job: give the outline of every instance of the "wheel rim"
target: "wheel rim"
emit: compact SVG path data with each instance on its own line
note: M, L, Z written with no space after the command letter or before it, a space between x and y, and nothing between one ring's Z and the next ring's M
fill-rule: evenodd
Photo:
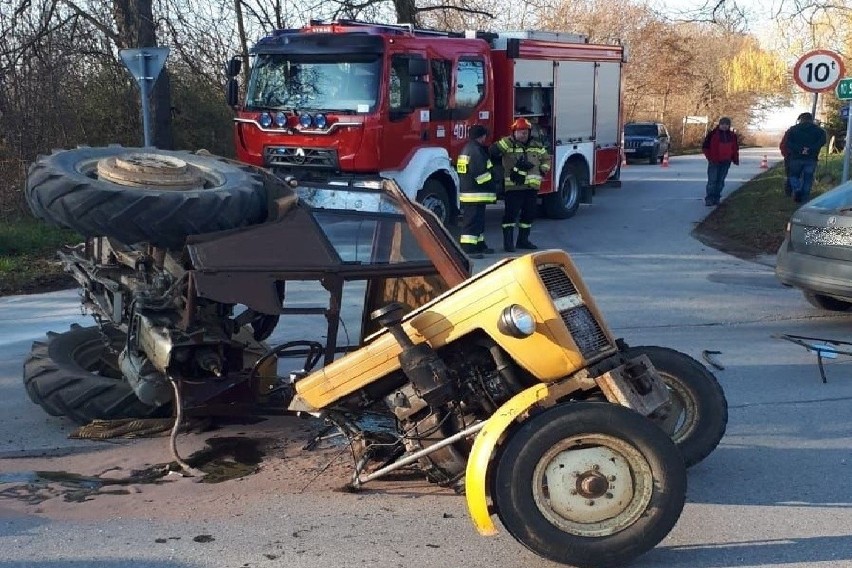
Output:
M665 383L669 391L671 403L670 410L664 419L657 424L678 444L693 434L697 426L698 419L697 412L697 403L689 392L674 375L668 373L660 372L661 377Z
M583 537L600 537L614 534L632 525L645 513L653 495L653 474L650 464L634 446L618 438L602 434L575 435L562 440L542 456L533 473L533 498L539 510L548 521L563 532Z
M445 222L448 216L447 207L443 200L433 194L429 194L422 199L421 204L428 210L435 214L438 219L443 223Z
M561 194L563 204L566 209L572 209L577 203L579 199L579 185L573 173L568 173L566 178L562 185Z
M194 191L218 187L224 184L225 178L215 170L190 163L176 156L146 152L126 152L119 154L95 157L79 161L75 168L79 173L93 179L98 179L130 188L144 190Z

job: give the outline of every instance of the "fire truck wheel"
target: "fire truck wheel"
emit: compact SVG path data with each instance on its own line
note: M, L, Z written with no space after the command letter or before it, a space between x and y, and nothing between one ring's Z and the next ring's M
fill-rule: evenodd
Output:
M180 247L189 235L232 229L261 222L265 219L267 208L263 179L249 168L234 165L214 156L205 156L179 151L112 146L108 147L83 147L42 156L30 167L26 187L26 198L33 213L43 219L72 229L85 236L109 236L125 244L144 242L163 247Z
M581 166L573 162L568 162L563 169L558 191L544 196L543 205L545 216L552 219L566 219L575 215L580 205L582 190L582 181Z
M439 180L431 178L424 183L424 187L417 193L416 200L435 215L444 226L451 226L456 217L454 213L454 207L450 202L447 190Z
M725 434L728 417L728 405L722 388L713 374L701 363L688 355L669 348L653 346L637 346L628 348L625 354L631 357L647 355L669 389L672 400L672 409L664 419L655 421L673 440L682 454L687 467L697 464L714 451Z
M69 331L62 333L48 333L47 342L35 342L23 368L24 385L29 398L53 416L65 416L79 424L87 424L96 419L144 418L153 416L168 415L168 407L156 408L143 404L136 396L130 385L124 380L118 368L118 353L126 341L126 334L113 328L105 327L103 332L97 327L82 327L73 324Z
M563 403L534 416L510 433L496 464L491 492L497 514L510 534L535 553L556 562L582 567L621 566L657 545L675 525L683 509L686 489L686 468L674 444L664 433L639 414L621 406L595 403Z

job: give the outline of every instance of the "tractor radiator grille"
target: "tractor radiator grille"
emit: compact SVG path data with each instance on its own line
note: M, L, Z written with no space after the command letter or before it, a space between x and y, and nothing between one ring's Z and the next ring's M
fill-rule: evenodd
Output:
M584 303L575 286L563 268L559 265L542 265L538 267L539 275L550 295L562 320L569 330L583 357L589 359L610 348L610 343L606 335L588 307Z

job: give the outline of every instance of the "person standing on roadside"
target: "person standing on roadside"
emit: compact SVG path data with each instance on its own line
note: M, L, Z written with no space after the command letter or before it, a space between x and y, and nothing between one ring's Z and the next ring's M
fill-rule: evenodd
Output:
M811 113L807 112L801 114L797 124L788 129L784 136L786 149L789 156L789 179L794 201L798 203L806 202L809 198L820 150L826 143L826 132L814 123L814 119Z
M708 162L708 180L706 188L705 205L714 206L719 204L726 177L731 164L739 165L739 147L737 135L731 129L731 119L723 116L719 121L717 126L707 134L702 146L703 152Z
M542 180L542 176L550 171L550 158L544 146L538 141L531 138L532 124L525 118L521 117L515 120L511 126L511 135L504 137L491 146L490 156L502 166L498 169L503 172L505 187L504 200L505 206L502 225L505 252L514 252L516 248L533 250L538 248L529 238L538 203L538 193ZM516 225L519 229L517 243L514 239L514 232Z
M472 255L490 254L495 251L487 247L485 240L485 210L487 204L497 202L492 171L493 167L486 142L488 131L483 125L472 125L469 131L469 140L462 150L457 161L456 170L459 175L460 187L459 199L463 210L463 226L460 238L461 247L465 253Z
M790 161L789 150L787 146L787 141L790 130L789 128L784 134L779 144L779 148L783 158L784 170L785 177L784 190L785 195L788 197L792 195L792 189L790 183L790 178L789 165ZM796 124L801 124L803 115L808 113L804 113L798 116Z

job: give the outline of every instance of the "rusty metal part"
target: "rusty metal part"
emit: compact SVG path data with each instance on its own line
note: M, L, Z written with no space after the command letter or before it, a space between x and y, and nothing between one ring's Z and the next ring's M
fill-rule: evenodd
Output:
M595 499L604 496L607 492L609 488L609 484L606 477L597 471L589 471L582 474L578 477L576 482L577 492L582 496L589 499Z
M430 212L412 202L393 180L384 180L383 185L384 191L393 196L404 215L418 243L428 256L440 274L450 287L457 286L471 276L470 263L462 252L453 246L448 246L444 239L437 237L441 233L445 233L436 217Z
M150 153L129 153L121 155L105 158L99 161L97 165L98 177L117 184L132 187L148 187L175 191L198 190L203 189L205 182L202 170L174 156Z
M702 358L709 364L713 367L718 370L724 370L725 367L713 359L711 355L720 355L721 353L720 351L706 350L702 350Z
M651 414L669 402L670 398L668 389L648 357L644 354L631 360L629 364L611 370L595 378L598 385L609 401L634 410L646 416ZM625 370L629 366L634 369L644 368L644 372L638 379L648 383L649 388L648 392L641 392L636 388L637 378L628 376Z
M451 436L427 448L411 454L399 460L368 475L361 475L356 472L356 474L348 486L353 489L359 489L363 484L381 477L392 471L396 470L416 462L421 458L479 432L485 426L486 421L475 423L470 427Z

